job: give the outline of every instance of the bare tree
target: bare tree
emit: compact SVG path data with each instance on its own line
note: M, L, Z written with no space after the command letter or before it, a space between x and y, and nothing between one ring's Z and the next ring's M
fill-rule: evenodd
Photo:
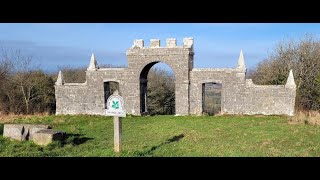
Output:
M5 57L1 57L0 62L0 113L4 113L9 111L10 107L10 104L8 103L9 99L12 96L7 96L8 91L9 92L11 92L7 90L10 89L7 82L8 77L10 76L11 66L12 65L9 60L4 58Z
M260 63L254 68L249 72L249 77L252 78L254 83L259 84L285 84L288 76L289 70L293 68L293 72L297 86L297 96L296 103L297 107L301 109L316 110L320 110L320 42L315 36L311 35L307 35L298 41L289 40L280 42L276 47L272 53L267 59Z
M64 75L64 79L66 83L84 83L86 80L86 75L85 70L86 72L87 67L73 67L69 65L64 65L66 66L58 66L58 70L62 71L62 72ZM55 79L57 78L57 74L59 73L55 73L54 78Z
M41 111L46 108L47 103L51 105L55 103L54 94L54 83L52 79L40 70L39 65L34 62L32 56L23 55L20 50L6 50L2 49L1 60L7 63L8 70L5 77L2 82L1 87L1 104L8 104L4 109L9 112L16 113L24 113L29 114L30 112ZM39 108L35 108L36 105Z
M148 76L148 110L151 115L158 114L174 114L175 112L175 86L174 82L175 82L173 74L170 74L166 71L162 69L158 68L152 68L149 73Z

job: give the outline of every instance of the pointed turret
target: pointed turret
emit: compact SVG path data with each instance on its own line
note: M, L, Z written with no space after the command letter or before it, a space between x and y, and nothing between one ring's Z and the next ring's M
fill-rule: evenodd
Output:
M92 54L89 67L86 69L89 71L94 71L98 69L100 67L98 67L96 59L93 53Z
M238 67L236 68L242 69L246 69L244 59L243 51L241 49L238 61Z
M289 75L287 79L287 81L285 87L296 87L296 84L295 83L293 74L292 69L291 69L289 73Z
M58 77L56 83L54 84L59 85L63 85L64 83L63 75L61 71L59 71Z

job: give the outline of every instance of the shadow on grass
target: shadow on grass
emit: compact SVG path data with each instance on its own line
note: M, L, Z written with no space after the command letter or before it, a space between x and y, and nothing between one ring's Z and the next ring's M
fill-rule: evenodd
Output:
M62 144L70 144L68 143L75 145L79 145L84 143L90 140L95 139L93 138L83 137L83 134L67 134L65 142Z
M143 156L150 155L156 150L162 146L168 144L175 142L177 142L181 140L184 136L184 134L180 134L180 135L175 136L160 144L156 146L150 147L152 148L146 151L140 152L138 152L139 157L140 156Z

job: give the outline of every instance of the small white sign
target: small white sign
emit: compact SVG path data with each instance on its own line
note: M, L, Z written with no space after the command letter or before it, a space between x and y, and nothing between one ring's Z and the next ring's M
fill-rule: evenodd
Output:
M112 95L108 98L107 102L107 106L106 113L107 116L111 116L126 117L126 112L124 108L124 103L123 98L119 95Z

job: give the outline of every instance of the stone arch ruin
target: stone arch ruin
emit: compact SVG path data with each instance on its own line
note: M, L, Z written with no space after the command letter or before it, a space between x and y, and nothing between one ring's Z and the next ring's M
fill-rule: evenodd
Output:
M166 40L166 46L161 48L159 39L151 39L150 47L145 47L143 39L134 40L132 47L127 50L128 68L99 68L93 53L86 74L86 83L64 83L62 72L59 72L58 78L55 86L56 104L56 114L90 114L105 115L105 86L104 82L118 82L120 94L124 98L126 111L130 114L137 115L143 114L146 110L145 100L147 83L147 75L151 67L158 62L164 62L172 68L175 76L175 93L176 115L201 115L203 111L202 102L203 83L214 82L222 84L221 95L221 113L226 114L260 114L269 115L273 114L288 115L292 116L294 113L294 108L296 92L296 87L293 76L292 71L290 71L286 85L254 85L251 79L246 79L246 69L242 50L240 53L237 68L194 68L194 43L193 38L183 38L183 46L177 46L176 39L171 38Z

